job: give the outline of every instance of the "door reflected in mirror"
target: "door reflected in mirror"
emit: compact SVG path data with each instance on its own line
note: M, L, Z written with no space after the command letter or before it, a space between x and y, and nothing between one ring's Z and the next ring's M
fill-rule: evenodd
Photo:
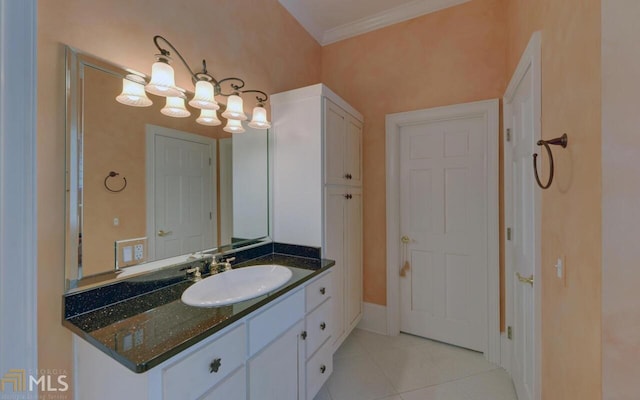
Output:
M117 277L117 269L148 270L173 264L172 258L202 251L213 251L224 246L241 246L269 237L268 196L268 131L253 129L245 125L246 132L235 134L225 133L221 127L204 126L195 122L196 110L187 106L193 118L173 118L162 114L160 110L165 104L164 97L148 96L154 103L149 107L129 107L114 100L122 90L122 79L127 73L126 69L67 47L68 108L67 113L67 207L66 278L67 290L82 286L84 282L108 281Z

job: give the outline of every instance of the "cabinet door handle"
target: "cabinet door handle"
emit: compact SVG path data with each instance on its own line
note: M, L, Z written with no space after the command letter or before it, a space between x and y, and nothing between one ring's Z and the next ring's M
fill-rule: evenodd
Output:
M324 374L326 370L326 366L324 365L323 364L320 368L321 375L322 374Z
M323 295L327 294L326 293L326 289L327 288L324 287L320 288L320 293Z
M347 199L351 199L353 196L350 194L346 194L343 196Z
M325 330L326 328L326 323L324 322L323 321L320 325L321 330Z
M157 235L160 237L164 237L168 235L172 234L172 231L169 231L159 230Z
M305 331L304 330L301 334L301 338L304 340L306 340L307 336L307 332Z
M221 358L217 358L213 360L210 365L210 373L216 373L218 372L220 367L221 367Z

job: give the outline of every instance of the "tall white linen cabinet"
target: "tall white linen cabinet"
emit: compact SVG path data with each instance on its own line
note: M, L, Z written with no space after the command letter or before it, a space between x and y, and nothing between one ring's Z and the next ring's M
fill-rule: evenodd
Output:
M319 84L272 95L270 99L273 124L272 130L273 136L273 239L279 242L322 247L323 257L335 260L336 264L332 272L334 290L332 339L335 351L362 318L363 308L362 239L362 130L363 118L361 114L323 84Z

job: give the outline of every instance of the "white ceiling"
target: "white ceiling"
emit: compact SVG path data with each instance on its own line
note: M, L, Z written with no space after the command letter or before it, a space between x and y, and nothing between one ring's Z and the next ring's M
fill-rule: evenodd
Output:
M472 0L278 0L301 24L322 46L390 25L449 7L464 3Z

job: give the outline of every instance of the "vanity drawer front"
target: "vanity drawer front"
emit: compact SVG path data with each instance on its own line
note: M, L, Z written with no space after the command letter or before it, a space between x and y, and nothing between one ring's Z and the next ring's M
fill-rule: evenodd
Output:
M287 330L298 321L304 317L304 290L298 290L298 291L254 317L250 318L248 322L249 342L249 354L250 356L255 354Z
M331 318L331 300L325 302L319 307L308 315L306 319L306 328L307 332L306 347L306 354L308 358L332 335L333 327L333 318Z
M316 354L312 358L307 361L306 367L307 389L307 399L313 399L330 376L333 370L333 363L332 346L330 342L326 342Z
M246 371L244 367L242 367L221 383L214 389L198 400L246 400Z
M163 397L168 400L177 399L196 399L244 363L246 351L246 337L245 324L241 325L203 347L197 349L190 355L167 368L163 372Z
M306 311L308 312L312 310L332 295L331 286L331 271L325 274L306 287Z

